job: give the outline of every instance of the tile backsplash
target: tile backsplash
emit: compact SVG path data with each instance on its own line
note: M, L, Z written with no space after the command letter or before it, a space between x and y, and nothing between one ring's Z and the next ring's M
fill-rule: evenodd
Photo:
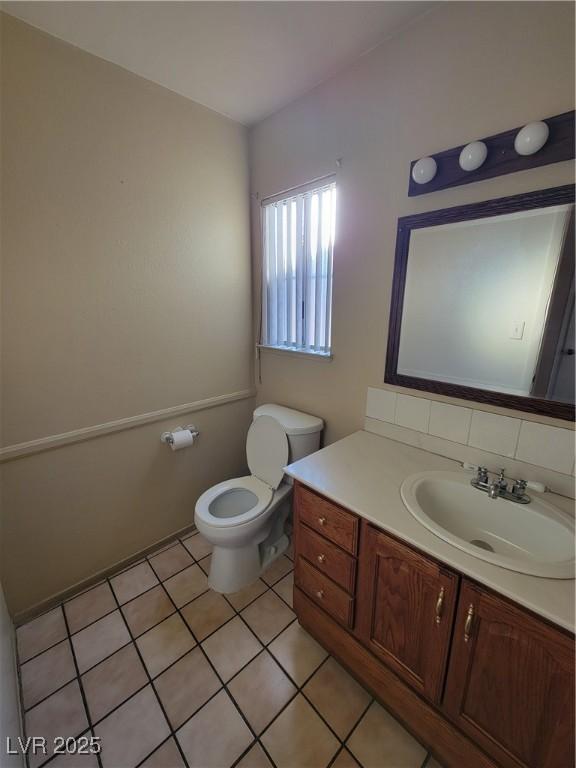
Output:
M507 461L511 471L524 470L528 479L540 479L557 492L573 496L575 464L575 431L488 412L470 407L462 407L369 386L366 407L366 429L459 460L480 463L485 452L494 467L499 465L498 456ZM521 467L522 462L531 467ZM541 469L532 471L532 467Z
M472 414L471 426L467 442L470 446L509 457L515 457L520 430L521 420L487 412L474 410Z
M470 430L472 415L472 410L469 408L465 408L438 402L432 400L430 410L430 420L428 430L429 434L459 443L467 443Z
M533 422L522 421L519 438L516 450L516 457L520 460L533 464L550 468L563 473L569 473L573 471L574 465L574 435L572 431L557 428Z
M409 396L398 394L396 400L395 417L394 422L401 426L423 432L428 432L430 417L430 401L423 398L416 398Z

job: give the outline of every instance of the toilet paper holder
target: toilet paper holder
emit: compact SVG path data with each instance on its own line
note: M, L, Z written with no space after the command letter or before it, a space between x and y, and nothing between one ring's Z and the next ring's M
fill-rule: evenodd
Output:
M193 438L196 439L200 434L199 430L192 424L182 427L178 427L170 431L163 432L160 437L161 442L165 444L172 445L174 441L173 434L175 432L186 431L190 431Z

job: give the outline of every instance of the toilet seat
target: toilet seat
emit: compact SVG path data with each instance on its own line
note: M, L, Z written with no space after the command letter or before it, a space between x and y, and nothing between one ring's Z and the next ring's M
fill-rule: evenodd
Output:
M256 520L270 505L275 491L281 483L284 475L284 468L288 462L289 452L288 441L285 432L275 419L266 414L255 419L249 428L246 445L247 461L252 475L228 480L214 486L201 495L196 504L196 516L206 525L219 530L234 528Z
M257 478L273 489L279 487L284 475L284 467L288 464L289 448L286 432L275 419L267 415L263 415L256 418L252 423L248 431L246 446L246 453L248 466L253 476Z
M254 520L268 508L273 496L273 489L254 476L247 476L239 478L235 478L224 481L208 489L198 500L196 506L196 514L207 524L215 528L226 528L235 527ZM218 515L217 505L219 499L222 503L225 497L230 494L229 502L231 507L235 505L233 495L235 491L248 491L255 495L255 502L249 509L245 509L238 514L224 515Z

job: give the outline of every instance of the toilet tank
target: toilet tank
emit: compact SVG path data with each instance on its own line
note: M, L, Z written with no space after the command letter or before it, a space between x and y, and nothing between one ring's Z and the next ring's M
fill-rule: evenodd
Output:
M324 423L320 418L282 406L273 404L265 404L256 408L254 412L254 418L265 415L272 417L283 427L288 439L290 452L289 463L292 463L318 450L320 443L320 438Z

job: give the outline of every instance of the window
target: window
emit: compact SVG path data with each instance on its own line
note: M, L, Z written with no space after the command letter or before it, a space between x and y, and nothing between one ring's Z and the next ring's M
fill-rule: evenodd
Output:
M335 229L336 187L334 178L299 189L289 196L265 200L262 205L263 232L262 346L325 355L330 355L333 253Z

